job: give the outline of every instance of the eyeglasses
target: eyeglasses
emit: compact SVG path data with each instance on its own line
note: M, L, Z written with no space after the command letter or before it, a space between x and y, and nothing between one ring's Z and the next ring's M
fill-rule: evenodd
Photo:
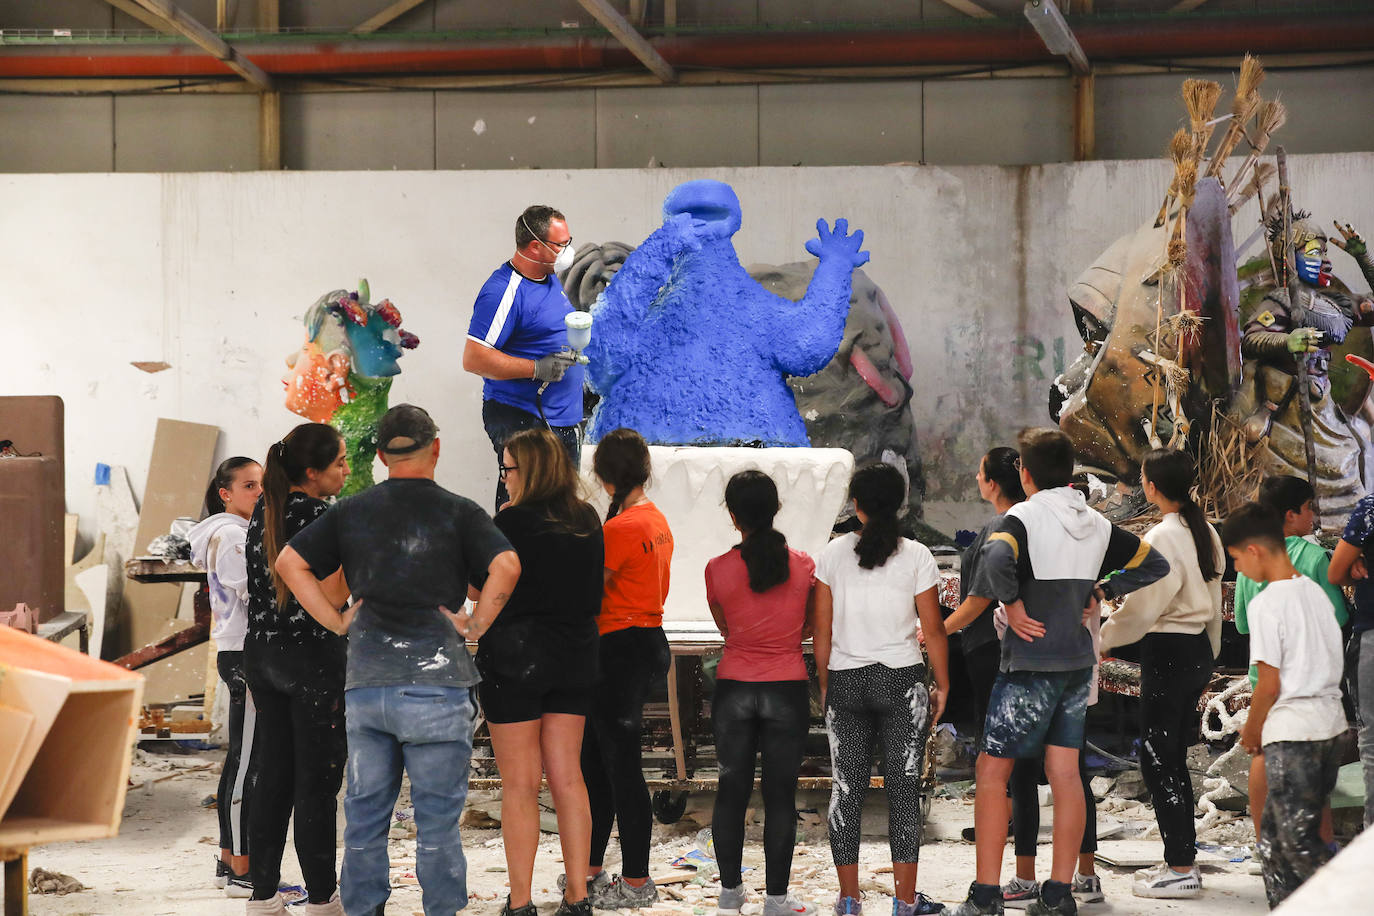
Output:
M573 241L571 235L565 242L556 242L540 239L541 243L550 248L561 252L564 249L571 245Z
M518 470L518 466L511 466L499 465L499 473L501 478L505 479L508 473L508 472Z

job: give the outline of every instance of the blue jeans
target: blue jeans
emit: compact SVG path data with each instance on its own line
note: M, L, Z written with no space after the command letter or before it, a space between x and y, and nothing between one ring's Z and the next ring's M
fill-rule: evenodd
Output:
M371 916L389 898L388 834L404 768L410 777L417 833L417 868L425 916L452 916L467 905L466 862L461 846L459 821L467 790L474 726L474 704L468 688L421 686L358 687L345 691L348 752L343 868L340 881L342 902L348 916Z

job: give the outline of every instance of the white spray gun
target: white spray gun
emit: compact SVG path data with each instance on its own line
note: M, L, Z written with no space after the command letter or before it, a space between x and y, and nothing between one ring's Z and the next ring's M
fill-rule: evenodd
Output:
M589 312L575 310L567 314L564 319L568 345L562 352L572 362L586 365L590 361L581 353L590 343L593 318ZM542 395L551 382L545 381L538 390L538 394Z

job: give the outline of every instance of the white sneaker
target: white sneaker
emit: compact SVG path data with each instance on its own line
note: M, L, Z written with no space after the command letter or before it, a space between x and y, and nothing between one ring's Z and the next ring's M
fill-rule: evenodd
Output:
M747 900L747 894L742 882L739 886L732 888L721 887L716 912L718 916L738 916Z
M267 900L254 900L250 899L246 901L246 916L287 916L287 911L280 893Z
M1099 875L1089 875L1075 874L1072 880L1071 893L1078 903L1083 904L1104 902L1105 898Z
M1198 896L1201 891L1200 873L1195 866L1186 873L1181 874L1176 872L1166 864L1163 863L1155 867L1136 871L1132 894L1146 898L1190 898Z
M319 904L307 902L301 907L301 912L310 916L346 916L344 909L341 902L339 893L337 889L327 902Z
M1040 886L1038 881L1032 880L1028 881L1017 876L1012 876L1002 889L1004 907L1025 909L1032 903L1039 899Z
M799 900L789 893L781 896L766 896L763 911L763 916L815 916L817 909L814 904Z

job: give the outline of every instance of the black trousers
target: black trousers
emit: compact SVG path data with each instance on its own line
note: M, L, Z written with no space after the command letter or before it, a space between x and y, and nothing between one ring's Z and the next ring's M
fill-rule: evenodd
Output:
M1019 857L1032 857L1036 855L1039 830L1039 809L1038 786L1044 778L1043 758L1017 758L1008 786L1012 804L1012 828L1014 840L1014 854ZM1086 769L1084 752L1080 747L1079 758L1079 771L1085 799L1085 826L1079 854L1094 853L1097 847L1095 812L1095 801Z
M642 709L652 690L662 683L670 662L669 647L662 628L633 628L611 632L599 637L599 673L582 746L581 763L589 799L592 818L590 865L601 867L613 825L617 825L622 856L621 874L633 878L647 877L652 823L651 801L642 766Z
M218 652L216 656L218 674L228 690L229 699L228 740L227 751L216 796L219 825L219 846L237 856L248 855L246 780L255 731L255 708L249 695L244 669L242 650Z
M1345 745L1344 735L1320 741L1282 741L1263 745L1263 752L1268 788L1258 843L1267 899L1273 910L1333 856L1319 835L1322 813L1335 786Z
M517 432L527 429L543 428L546 424L538 415L498 401L484 400L482 408L484 427L493 446L499 465L506 441ZM579 467L581 447L580 427L575 425L566 427L552 426L548 427L561 442L573 462L574 468ZM509 498L504 482L498 475L495 503L495 511L499 511Z
M291 644L250 638L245 645L245 663L248 685L257 708L257 724L248 780L251 805L249 822L250 864L254 900L268 900L277 893L288 824L294 814L295 849L311 903L326 903L336 890L337 803L346 757L344 698L346 640L334 638L323 644Z
M787 893L796 835L796 788L808 730L810 707L807 681L751 682L718 679L711 709L719 769L718 787L712 820L712 835L722 888L740 886L746 812L753 787L756 757L762 756L761 790L765 813L764 842L767 894L780 895Z
M977 739L975 746L975 753L981 751L982 740L991 691L999 670L1001 655L1001 643L995 640L964 652L964 662L973 693L974 717Z
M1211 677L1214 662L1207 634L1149 633L1140 641L1141 687L1140 705L1141 723L1140 768L1152 800L1164 846L1165 862L1176 868L1191 867L1195 861L1194 795L1186 764L1186 752L1200 719L1198 703Z

